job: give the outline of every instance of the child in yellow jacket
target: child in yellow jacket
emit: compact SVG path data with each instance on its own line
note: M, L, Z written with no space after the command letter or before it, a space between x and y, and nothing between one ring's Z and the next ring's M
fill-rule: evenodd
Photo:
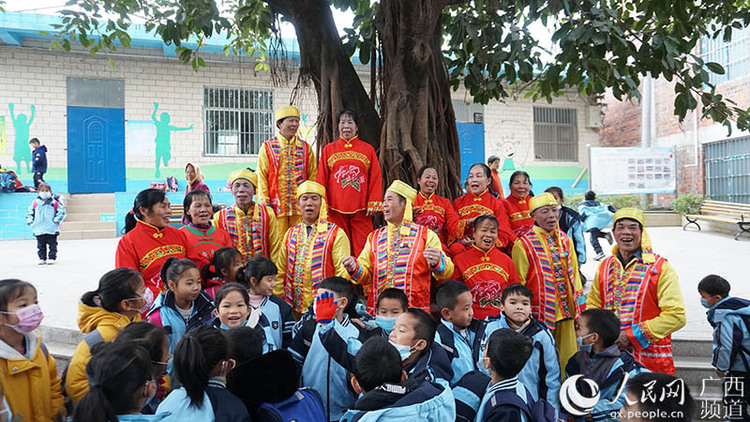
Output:
M64 412L61 390L61 381L57 374L56 362L42 342L37 330L42 320L43 314L37 303L37 292L32 284L15 279L0 280L0 380L9 412L8 420L13 416L22 416L24 421L53 421L58 413Z

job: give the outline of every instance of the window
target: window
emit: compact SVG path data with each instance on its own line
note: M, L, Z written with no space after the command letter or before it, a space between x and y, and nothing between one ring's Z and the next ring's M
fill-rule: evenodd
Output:
M575 109L553 108L534 107L533 111L534 119L534 148L536 160L553 161L578 161L578 150L577 117Z
M709 76L710 82L716 86L720 84L728 82L745 77L749 76L748 69L750 66L750 28L737 29L733 27L732 36L732 40L728 43L723 41L723 33L716 38L706 37L702 37L701 48L701 55L705 62L716 62L723 66L725 71L723 75L716 74L709 71Z
M204 92L204 155L252 155L257 154L262 143L274 135L273 117L273 92L265 90L255 90L239 88L227 88L205 87Z

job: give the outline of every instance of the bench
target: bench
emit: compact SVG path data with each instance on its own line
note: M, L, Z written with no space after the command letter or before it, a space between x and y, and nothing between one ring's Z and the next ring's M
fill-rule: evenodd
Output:
M179 226L182 225L182 218L184 210L183 204L172 203L174 204L170 204L171 213L169 221L170 225L175 225ZM227 204L221 203L217 204L213 204L214 212L225 208Z
M688 214L684 215L688 222L683 227L684 231L690 224L695 225L700 231L701 228L697 221L700 220L731 224L736 224L740 230L733 239L738 240L741 234L746 233L750 234L750 205L709 200L704 200L699 210L699 214Z

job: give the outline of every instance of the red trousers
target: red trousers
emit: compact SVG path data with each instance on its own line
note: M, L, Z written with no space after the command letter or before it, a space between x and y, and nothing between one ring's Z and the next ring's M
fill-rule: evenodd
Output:
M357 258L364 247L368 236L373 230L373 224L371 216L368 216L364 210L351 214L342 214L329 208L328 213L329 220L341 228L346 234L350 241L353 257Z

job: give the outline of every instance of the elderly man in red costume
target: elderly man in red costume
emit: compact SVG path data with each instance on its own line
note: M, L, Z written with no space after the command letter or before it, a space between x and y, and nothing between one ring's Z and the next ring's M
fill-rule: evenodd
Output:
M318 286L323 279L333 276L350 278L342 263L343 259L350 255L350 246L348 238L342 229L328 220L325 188L316 182L306 181L299 186L297 191L298 205L302 218L302 222L288 230L284 237L284 243L279 254L277 280L273 293L283 297L297 316L303 314L315 298Z
M613 234L617 244L613 247L613 255L606 258L601 262L587 299L587 307L611 309L621 320L621 331L617 343L620 348L631 350L638 361L651 371L671 374L675 373L671 338L671 334L684 326L686 322L686 313L677 273L665 258L653 252L649 235L644 228L645 221L643 213L635 208L623 208L614 214Z
M212 224L216 227L226 230L229 234L232 244L242 255L245 263L249 262L255 255L263 255L273 259L277 258L280 240L280 235L273 210L268 206L253 201L258 181L257 175L248 169L244 169L230 173L229 182L236 203L214 214Z
M367 286L368 308L373 311L378 295L386 288L398 288L404 290L409 302L409 306L429 311L430 301L430 276L434 275L437 280L447 279L453 274L454 268L452 261L442 250L439 238L433 231L412 222L412 206L417 193L413 188L399 180L395 180L385 193L382 206L383 212L387 225L370 233L364 248L358 258L350 256L345 258L343 263L355 283Z
M566 367L568 359L577 352L577 343L575 329L575 321L585 307L585 299L580 278L575 250L572 241L558 226L560 207L552 194L545 192L529 200L531 216L536 224L517 240L513 247L512 256L520 281L528 287L534 294L532 301L532 316L552 331L562 368Z
M308 143L297 136L300 120L300 114L296 107L286 105L275 112L275 119L278 130L277 136L264 142L260 149L258 156L258 202L272 206L276 217L279 233L284 234L288 228L292 227L300 222L300 216L297 209L296 198L297 187L306 180L315 180L317 164L314 154Z

